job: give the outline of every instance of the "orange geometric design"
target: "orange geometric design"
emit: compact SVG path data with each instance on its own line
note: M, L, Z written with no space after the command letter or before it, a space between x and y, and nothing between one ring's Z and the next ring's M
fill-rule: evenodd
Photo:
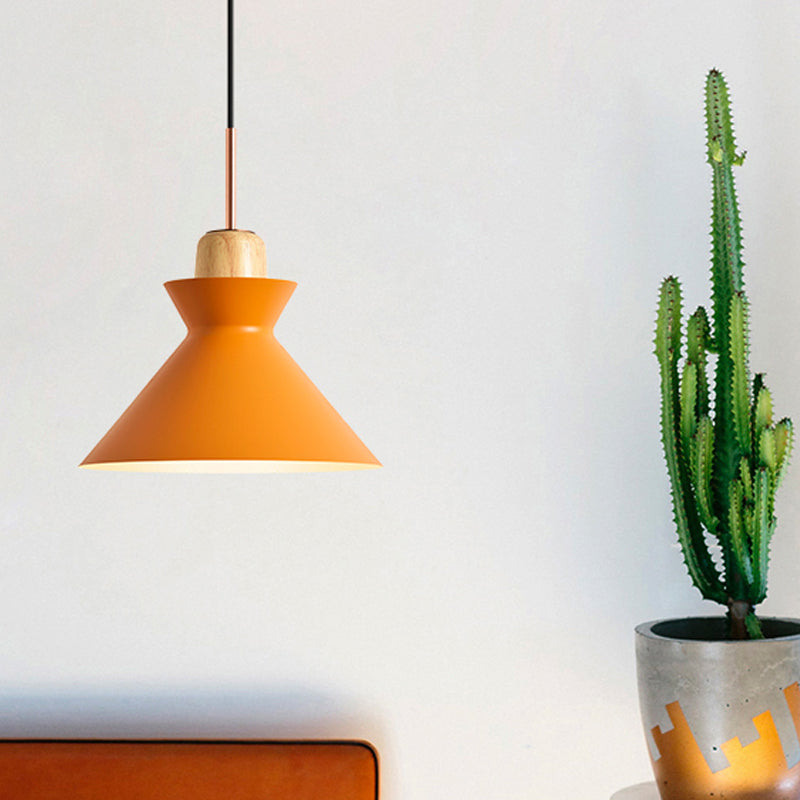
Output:
M674 727L665 733L656 725L651 731L661 758L653 761L653 767L662 800L705 800L709 798L729 800L798 800L800 796L800 763L788 768L783 748L770 711L766 711L752 719L760 737L744 747L737 736L721 744L721 749L729 761L729 766L713 773L696 741L678 701L665 706ZM783 690L796 729L800 738L800 687L795 683Z
M784 691L784 695L787 701L798 738L800 741L800 685L796 682L788 686Z

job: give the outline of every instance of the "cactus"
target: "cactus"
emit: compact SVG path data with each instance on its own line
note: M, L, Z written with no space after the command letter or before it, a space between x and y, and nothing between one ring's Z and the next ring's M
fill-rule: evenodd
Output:
M773 422L772 400L761 373L751 379L748 366L749 345L748 304L743 285L741 229L732 168L742 164L745 154L736 152L727 85L721 73L713 69L707 77L705 102L707 129L707 153L713 179L712 224L712 326L702 306L687 319L685 336L686 356L681 367L682 333L681 287L676 277L667 277L661 285L654 348L660 366L662 439L671 489L677 534L689 575L704 598L726 605L731 638L761 638L761 627L754 609L766 597L769 544L775 528L774 497L785 472L792 446L793 431L790 419ZM707 375L709 353L716 354L712 403ZM712 558L712 544L719 548L720 558Z

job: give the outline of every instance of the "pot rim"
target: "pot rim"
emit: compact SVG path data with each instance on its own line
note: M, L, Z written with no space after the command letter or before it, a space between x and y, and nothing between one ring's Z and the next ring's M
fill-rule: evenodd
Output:
M727 639L693 638L663 635L653 631L654 626L664 623L677 623L689 620L720 621L726 618L721 615L704 615L700 616L689 616L659 619L641 623L635 627L635 634L644 638L659 641L687 644L754 646L771 642L788 642L800 639L800 619L791 617L782 617L772 616L759 618L762 622L769 621L792 624L797 626L797 633L756 639L737 640Z

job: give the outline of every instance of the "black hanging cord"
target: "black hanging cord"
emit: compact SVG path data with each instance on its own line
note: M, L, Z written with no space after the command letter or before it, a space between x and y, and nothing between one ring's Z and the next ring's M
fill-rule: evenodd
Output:
M226 163L225 178L226 190L225 207L226 229L235 231L235 174L236 170L235 161L235 132L233 107L234 103L233 80L233 57L234 41L233 0L228 0L228 7L227 78L227 124L225 142L226 140Z
M234 12L234 0L228 0L227 13L227 31L228 35L227 50L227 128L234 128L234 92L233 87L234 57L233 53L234 49L234 22L233 18Z

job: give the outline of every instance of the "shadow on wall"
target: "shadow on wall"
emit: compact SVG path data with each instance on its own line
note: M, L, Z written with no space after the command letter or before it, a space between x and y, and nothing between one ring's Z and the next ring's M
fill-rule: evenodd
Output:
M295 687L282 691L238 687L234 689L170 688L125 687L81 690L49 686L0 692L0 738L199 739L366 739L375 742L382 738L383 726L374 719L354 708L345 699Z

